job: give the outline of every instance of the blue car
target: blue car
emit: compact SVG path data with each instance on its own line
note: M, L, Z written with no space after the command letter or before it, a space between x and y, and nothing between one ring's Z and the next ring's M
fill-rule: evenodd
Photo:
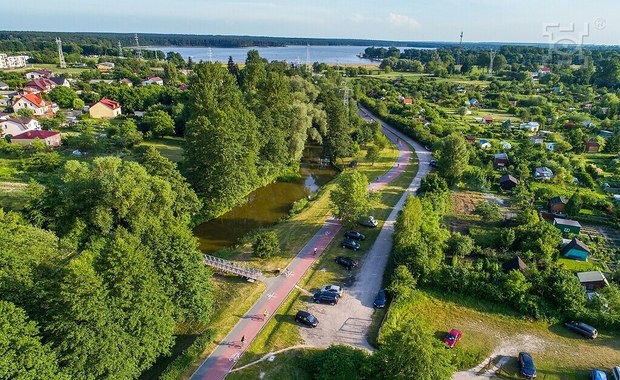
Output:
M595 369L593 370L592 370L590 379L593 380L607 380L607 377L605 372L601 370Z
M532 358L530 354L525 352L520 352L518 357L520 368L520 372L523 377L530 378L536 378L536 369Z
M384 289L380 289L374 301L373 305L377 308L381 308L385 307L386 303L386 294Z

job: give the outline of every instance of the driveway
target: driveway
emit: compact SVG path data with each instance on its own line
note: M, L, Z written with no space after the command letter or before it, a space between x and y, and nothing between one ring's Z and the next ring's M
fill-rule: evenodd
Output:
M333 344L346 344L365 349L372 350L367 340L367 336L372 320L374 298L382 286L383 276L392 248L395 221L409 194L415 194L420 185L421 180L430 172L431 152L427 151L419 144L400 132L376 118L367 110L360 106L360 115L368 121L377 121L381 122L385 135L398 144L401 151L398 167L405 166L414 152L420 165L417 174L394 208L385 222L375 242L363 259L352 286L345 289L345 293L338 304L334 306L310 304L308 308L321 322L315 329L300 328L302 337L308 346L321 347L327 347Z

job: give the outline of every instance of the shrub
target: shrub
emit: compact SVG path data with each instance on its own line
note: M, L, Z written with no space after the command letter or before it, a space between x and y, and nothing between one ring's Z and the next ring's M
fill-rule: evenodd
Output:
M303 198L293 203L292 207L289 213L291 216L295 215L299 213L304 209L306 208L309 202L307 198Z
M170 363L159 377L160 380L178 380L188 368L195 362L196 362L207 346L210 342L212 337L212 331L208 330L204 334L200 336L186 349L176 358Z
M264 259L276 255L280 253L279 239L276 233L272 231L264 231L257 234L253 246L253 254L259 257Z

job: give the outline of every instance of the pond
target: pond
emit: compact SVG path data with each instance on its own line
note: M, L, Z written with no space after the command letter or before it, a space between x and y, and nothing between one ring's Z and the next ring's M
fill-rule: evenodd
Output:
M322 147L310 147L305 150L300 169L300 177L297 181L289 182L275 182L262 187L248 195L247 202L234 208L217 218L201 224L194 228L194 235L198 238L200 250L205 253L211 253L233 245L241 238L251 232L274 224L284 217L288 216L293 203L315 192L323 185L329 182L337 173L332 167L319 165L318 158Z

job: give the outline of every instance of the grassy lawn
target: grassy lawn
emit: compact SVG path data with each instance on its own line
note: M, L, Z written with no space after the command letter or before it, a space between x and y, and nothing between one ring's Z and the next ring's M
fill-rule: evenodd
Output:
M569 259L564 258L560 258L557 262L559 266L561 266L568 270L575 272L590 271L597 269L595 265L590 262L580 261Z
M42 64L39 63L35 64L29 64L25 67L16 69L4 70L10 72L29 72L42 69L49 70L54 72L56 76L70 76L79 74L83 71L87 70L92 69L91 67L81 68L67 68L63 69L59 68L57 64Z
M327 283L343 284L349 279L350 273L338 265L334 261L335 256L342 254L344 249L339 246L339 239L335 238L322 254L320 258L299 282L299 286L306 291L294 290L282 306L276 313L278 317L274 318L261 332L241 359L238 367L258 359L268 353L301 343L301 339L298 326L292 322L296 311L304 308L309 299L310 292ZM400 176L381 191L379 204L374 210L374 214L380 223L379 227L374 229L364 228L360 230L366 235L366 239L362 244L363 249L371 246L376 239L382 225L381 221L385 220L393 207L401 197L402 193L411 182L417 171L417 166L415 163L410 170ZM375 178L379 172L375 169L376 163L375 167L361 165L357 168L363 171L371 178ZM369 334L371 339L375 340L380 323L373 323ZM357 252L347 251L347 255L359 260L364 256L363 250ZM240 371L246 376L251 369ZM269 365L262 363L256 366L264 370L263 365ZM380 322L384 316L376 316ZM393 157L389 164L393 163ZM385 169L379 173L385 173ZM252 372L258 370L252 368Z
M0 157L0 181L11 181L20 180L22 171L19 169L20 165L20 160L16 158L10 158Z
M500 305L460 295L441 294L437 292L419 290L408 304L398 305L392 309L388 323L395 323L412 313L426 322L436 334L438 340L452 328L462 329L464 338L453 351L461 369L472 368L494 352L501 354L508 351L511 357L521 350L530 351L538 368L538 377L547 380L562 380L585 379L588 372L594 368L608 369L613 366L620 364L620 339L606 331L599 329L600 337L593 341L586 340L568 331L560 324L549 325L546 321L531 321ZM514 357L508 361L505 368L509 378L515 375L517 363Z
M178 162L182 161L183 157L183 150L182 145L184 140L182 138L174 137L166 137L159 139L153 139L144 141L141 145L147 145L152 146L156 148L160 151L161 155L169 159L174 162Z
M226 379L235 380L258 379L268 380L270 379L285 380L311 380L312 378L308 373L301 368L300 364L312 351L312 349L297 349L277 354L275 359L271 362L267 360L255 365L239 371L230 373Z

